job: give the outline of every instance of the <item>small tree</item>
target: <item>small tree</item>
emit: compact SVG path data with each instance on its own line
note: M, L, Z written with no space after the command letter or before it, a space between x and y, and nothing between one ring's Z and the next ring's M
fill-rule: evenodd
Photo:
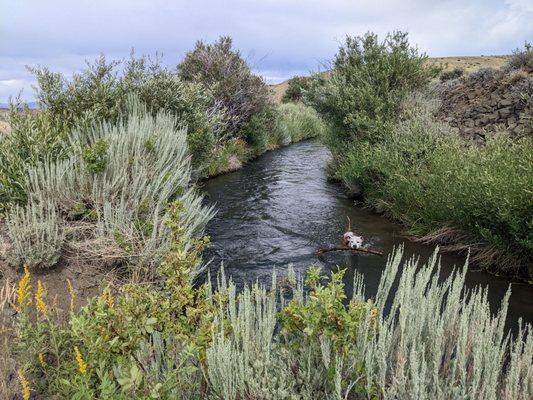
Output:
M194 50L188 53L182 63L178 67L179 75L184 81L198 82L208 89L224 109L229 117L228 134L235 134L248 122L254 114L262 110L268 103L268 89L262 78L253 74L247 63L241 56L240 52L232 49L232 39L228 37L220 37L214 44L206 44L201 41L197 42Z

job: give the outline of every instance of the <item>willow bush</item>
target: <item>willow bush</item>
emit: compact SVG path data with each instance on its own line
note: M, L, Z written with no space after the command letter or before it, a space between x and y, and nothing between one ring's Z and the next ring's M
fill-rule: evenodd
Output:
M177 66L179 78L187 82L196 82L212 94L214 98L226 112L228 116L228 134L239 138L239 132L244 125L248 123L255 114L263 111L269 105L268 89L262 77L253 74L247 62L241 55L239 51L234 49L231 37L223 36L213 43L197 42L194 49L186 54L185 59Z
M295 102L299 102L303 100L304 95L305 91L309 89L310 83L312 79L311 77L303 76L295 76L287 81L287 88L282 98L282 103Z
M317 75L305 93L305 102L312 104L325 120L333 126L332 135L328 143L334 151L338 149L340 155L344 146L357 140L377 141L388 132L397 120L402 101L410 91L423 88L438 74L439 70L427 67L427 56L410 45L407 34L402 32L395 32L386 36L381 42L377 35L371 33L358 37L347 37L344 45L340 47L333 63L333 68L329 77Z

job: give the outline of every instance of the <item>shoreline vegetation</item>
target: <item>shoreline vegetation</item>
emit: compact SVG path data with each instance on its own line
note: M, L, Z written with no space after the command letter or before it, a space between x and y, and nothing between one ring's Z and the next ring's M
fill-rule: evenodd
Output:
M409 45L406 33L396 32L381 40L373 34L347 39L332 64L330 73L289 81L285 100L299 100L314 107L329 125L324 141L334 155L330 170L333 177L342 182L353 196L371 208L405 225L409 234L426 243L440 244L443 250L470 252L472 263L494 273L530 280L533 243L531 235L533 168L533 50L529 44L515 53L500 73L511 78L500 81L515 92L520 111L513 133L505 126L484 136L481 144L462 137L458 130L435 118L440 103L439 89L462 76L462 70L442 75L441 69L427 62L428 57ZM475 79L491 79L495 71L483 70L475 73ZM440 73L442 83L435 82Z
M43 68L34 70L38 80L38 98L44 108L38 113L11 111L11 132L0 139L0 210L2 214L0 310L0 397L29 399L281 399L404 399L421 398L530 399L533 393L533 337L530 326L520 322L516 336L504 331L509 293L495 314L489 309L486 288L465 289L466 266L439 282L438 248L423 267L415 258L404 260L402 247L390 254L375 298L366 297L362 274L355 273L353 294L345 293L342 268L326 278L315 265L302 277L289 268L285 276L273 276L270 290L252 283L239 292L221 269L213 280L201 255L209 242L203 231L214 210L203 205L197 179L224 171L269 149L319 134L333 150L335 171L349 183L369 177L364 193L381 190L393 181L391 169L403 173L405 159L412 163L407 169L425 172L437 153L431 149L459 151L457 138L449 146L447 128L432 122L423 90L437 71L426 71L402 34L394 34L382 46L374 35L350 39L340 51L332 81L311 81L300 102L275 105L269 99L265 83L253 73L227 37L210 44L200 42L175 69L162 68L158 62L132 56L117 73L118 64L101 58L70 80ZM497 143L487 161L496 160L513 145ZM82 283L90 275L96 283L95 294L87 296ZM366 68L375 68L375 80L365 82ZM419 127L431 126L429 145ZM511 227L519 238L523 228L519 221ZM70 270L82 271L73 279L66 279ZM433 182L424 179L420 192ZM54 286L46 277L56 273ZM394 294L393 282L400 282Z

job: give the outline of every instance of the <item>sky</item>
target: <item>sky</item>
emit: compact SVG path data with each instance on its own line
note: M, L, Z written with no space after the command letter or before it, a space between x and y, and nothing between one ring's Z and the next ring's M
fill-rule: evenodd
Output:
M393 30L409 31L410 41L431 56L490 55L509 54L515 48L523 46L525 40L533 41L533 0L396 0L207 0L0 0L0 104L22 92L22 98L28 102L34 99L34 78L25 66L44 66L69 76L83 68L86 60L94 60L102 52L108 59L124 59L134 47L136 54L153 55L157 52L163 55L163 64L175 66L198 40L213 41L221 35L229 35L255 72L264 76L267 82L276 83L298 74L305 74L322 69L333 57L346 35L361 35L371 30L381 36Z

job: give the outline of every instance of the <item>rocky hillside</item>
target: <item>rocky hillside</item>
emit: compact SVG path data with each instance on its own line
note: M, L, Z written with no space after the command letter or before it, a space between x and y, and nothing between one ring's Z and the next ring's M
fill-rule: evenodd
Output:
M503 68L499 70L488 68L477 71L466 76L443 83L439 88L439 92L442 103L437 115L438 119L458 128L465 137L476 140L481 140L492 132L505 131L514 136L531 134L531 121L533 109L533 71L519 70L509 71Z
M503 67L509 60L511 56L507 55L497 55L493 56L464 56L442 57L433 57L428 59L429 65L437 65L442 67L444 71L449 71L458 68L467 73L473 72L483 68L493 68L497 69ZM288 86L288 80L277 84L270 85L272 100L276 103L280 103L285 92ZM330 71L324 71L326 74Z

